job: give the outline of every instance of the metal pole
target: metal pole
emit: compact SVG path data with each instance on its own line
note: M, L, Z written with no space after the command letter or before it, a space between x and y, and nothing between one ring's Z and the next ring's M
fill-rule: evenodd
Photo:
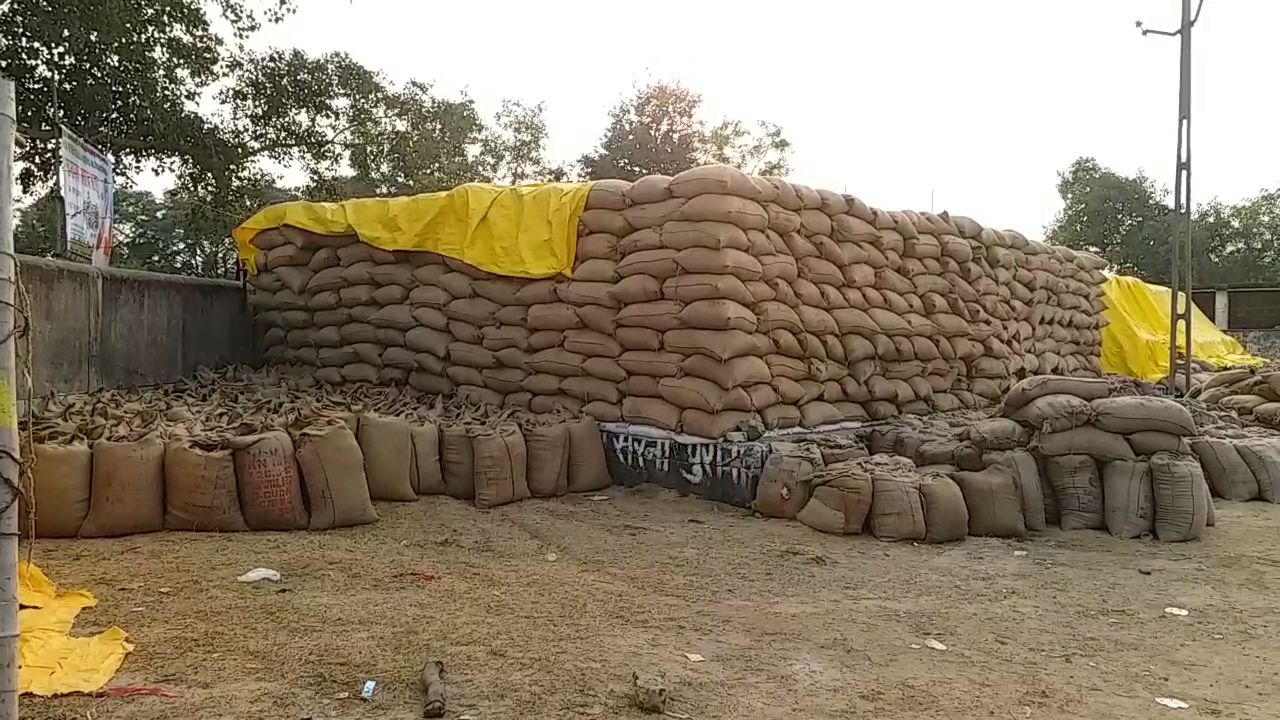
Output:
M1169 369L1166 381L1170 395L1177 394L1176 376L1178 368L1178 338L1179 321L1183 326L1185 344L1184 357L1185 387L1190 389L1193 357L1192 328L1193 304L1191 299L1192 283L1192 228L1190 123L1191 91L1191 31L1198 19L1204 0L1199 0L1193 16L1192 11L1192 0L1181 0L1181 23L1178 31L1165 31L1145 29L1140 21L1137 25L1144 35L1151 34L1180 37L1180 76L1176 175L1175 179L1174 216L1175 222L1170 229L1171 271L1169 285L1171 294L1170 311Z
M15 89L12 80L0 76L0 644L0 720L18 720L18 668L17 647L19 636L18 609L18 487L20 472L15 350L16 346L14 303L17 267L14 253L12 188L16 119Z

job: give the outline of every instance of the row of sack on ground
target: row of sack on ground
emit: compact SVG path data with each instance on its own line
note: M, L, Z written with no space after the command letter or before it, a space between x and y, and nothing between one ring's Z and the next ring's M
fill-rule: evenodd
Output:
M940 465L917 467L909 457L882 453L825 464L815 445L777 443L766 462L752 507L766 516L795 519L815 529L832 534L871 534L882 540L956 541L968 536L1020 537L1058 525L1064 530L1099 529L1125 539L1153 534L1164 542L1193 540L1214 523L1213 503L1196 457L1160 451L1147 460L1098 463L1088 455L1036 456L1022 449L984 453L980 467L971 471Z
M135 442L98 441L93 444L37 444L34 449L33 486L25 491L21 517L33 517L36 537L110 537L164 530L221 531L325 529L370 523L379 519L372 500L411 501L422 495L447 494L487 508L534 496L553 496L600 489L610 484L599 426L591 419L521 426L511 423L438 426L376 415L350 416L348 420L313 426L295 434L273 431L221 441L143 439ZM32 529L24 519L24 534Z

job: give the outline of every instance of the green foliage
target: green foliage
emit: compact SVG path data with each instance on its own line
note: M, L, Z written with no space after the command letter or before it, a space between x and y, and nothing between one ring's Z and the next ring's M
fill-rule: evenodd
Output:
M783 137L779 125L761 122L753 129L741 121L727 119L709 128L696 116L702 101L700 95L677 83L658 82L638 89L634 96L619 103L610 111L610 122L596 150L581 157L578 164L580 173L586 178L618 178L634 180L649 174L672 175L703 163L722 163L736 166L748 172L765 175L781 175L787 173L791 143Z
M1094 158L1079 158L1059 175L1058 191L1065 205L1047 230L1048 241L1094 252L1106 258L1117 272L1133 275L1166 285L1170 276L1170 238L1173 232L1184 232L1168 203L1168 192L1143 175L1124 176L1101 166ZM1216 200L1200 205L1194 213L1192 227L1192 272L1195 285L1206 285L1274 281L1280 270L1280 191L1265 191L1236 205L1226 205Z

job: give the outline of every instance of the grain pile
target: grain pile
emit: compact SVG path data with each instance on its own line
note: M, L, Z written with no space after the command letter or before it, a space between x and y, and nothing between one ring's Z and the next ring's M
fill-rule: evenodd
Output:
M353 382L406 383L420 390L541 413L560 409L716 438L741 427L785 428L979 407L999 399L1019 377L1040 372L1093 377L1099 372L1102 260L944 213L885 212L849 196L770 178L751 177L726 166L706 166L668 177L595 182L582 215L572 278L538 280L506 279L431 253L378 250L353 236L327 237L288 227L262 232L252 242L261 251L251 297L270 360L304 364L329 386Z
M478 406L457 397L447 400L406 387L347 384L337 388L320 388L310 368L278 367L261 373L235 367L168 386L105 391L50 399L34 409L23 457L34 458L32 486L24 489L24 519L34 512L37 537L102 537L168 530L224 531L326 529L376 522L375 501L412 501L423 495L448 495L488 508L526 499L597 490L611 483L597 421L561 411L540 414Z

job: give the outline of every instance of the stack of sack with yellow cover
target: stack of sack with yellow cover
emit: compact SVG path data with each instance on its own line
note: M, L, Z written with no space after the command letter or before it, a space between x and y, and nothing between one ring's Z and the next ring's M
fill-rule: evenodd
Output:
M601 432L595 419L563 413L496 412L456 401L447 404L414 390L347 384L340 389L317 387L312 376L278 371L254 372L231 369L172 386L99 392L50 400L35 410L29 429L34 445L23 452L34 459L32 485L24 490L21 514L24 533L33 511L36 537L109 537L165 530L232 532L254 530L319 530L372 523L379 518L373 501L408 502L428 495L449 495L487 509L532 497L550 497L602 489L610 484Z
M1099 374L1102 260L944 213L886 212L846 195L770 178L752 177L725 166L705 166L674 175L594 182L581 217L572 277L535 280L500 277L433 253L378 250L350 236L326 237L288 226L259 232L252 241L261 254L251 299L271 360L307 364L328 385L350 382L408 383L421 390L545 413L560 409L586 412L601 421L626 421L716 438L737 429L809 426L987 406L1028 373Z

